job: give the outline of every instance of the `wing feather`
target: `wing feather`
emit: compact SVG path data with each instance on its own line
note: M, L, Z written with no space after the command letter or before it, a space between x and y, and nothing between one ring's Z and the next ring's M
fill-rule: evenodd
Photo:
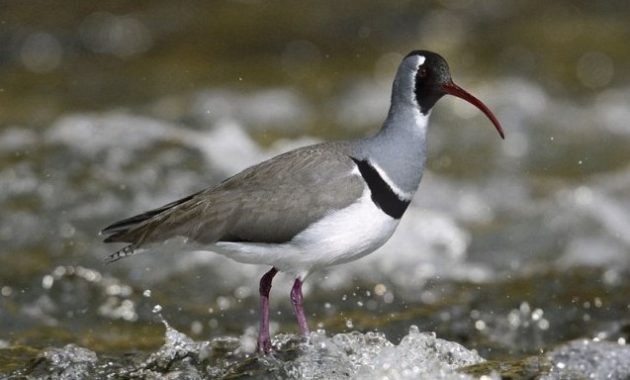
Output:
M204 244L211 244L218 241L243 241L265 243L281 243L289 240L312 223L332 211L349 206L363 193L364 185L360 177L354 174L355 164L350 158L349 146L339 143L325 143L298 149L281 155L249 168L215 186L153 210L122 220L104 229L101 233L108 234L105 242L127 242L138 248L144 244L166 240L179 236Z

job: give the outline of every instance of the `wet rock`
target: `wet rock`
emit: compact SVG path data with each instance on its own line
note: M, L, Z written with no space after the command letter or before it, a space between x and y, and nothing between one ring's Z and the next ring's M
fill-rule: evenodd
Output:
M85 348L73 344L69 344L61 348L49 348L42 351L34 361L30 375L36 378L49 378L53 377L56 379L67 380L87 378L94 372L96 364L98 360L96 353Z
M139 365L123 369L117 374L120 376L126 376L132 378L156 378L179 379L202 379L202 374L195 365L199 363L202 359L208 356L209 342L196 342L184 334L174 329L165 321L163 322L166 328L164 345L156 352L152 354Z

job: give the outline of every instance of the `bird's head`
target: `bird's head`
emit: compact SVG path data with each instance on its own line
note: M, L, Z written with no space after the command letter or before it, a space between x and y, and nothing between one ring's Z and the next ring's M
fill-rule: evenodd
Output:
M417 50L411 52L404 58L397 75L397 81L404 96L411 99L425 116L441 97L448 94L458 97L470 103L479 109L491 120L501 137L504 138L504 132L498 120L485 104L453 82L448 65L445 59L439 55L429 51Z

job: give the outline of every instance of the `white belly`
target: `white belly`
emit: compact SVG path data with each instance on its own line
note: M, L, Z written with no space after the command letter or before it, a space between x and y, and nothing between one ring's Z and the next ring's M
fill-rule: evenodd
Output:
M239 262L275 266L278 270L298 275L303 277L313 270L324 267L347 262L357 259L372 252L381 246L390 238L397 226L399 221L386 214L375 205L371 199L370 193L367 188L358 201L343 209L330 214L312 225L297 235L290 241L282 244L218 242L209 249L225 255Z

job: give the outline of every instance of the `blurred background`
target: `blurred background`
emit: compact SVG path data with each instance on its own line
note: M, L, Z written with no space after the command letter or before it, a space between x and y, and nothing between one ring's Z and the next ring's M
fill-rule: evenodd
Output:
M314 141L360 137L378 130L388 109L391 81L401 58L413 49L434 50L448 59L455 82L486 102L503 124L508 139L501 142L489 121L475 108L455 98L444 98L433 111L429 142L429 170L395 237L376 253L350 265L336 267L310 277L305 292L311 323L332 333L379 330L396 343L413 324L470 348L490 359L518 359L546 351L574 338L596 338L624 344L630 333L629 299L630 235L630 3L623 1L476 1L472 0L343 2L245 1L179 2L160 0L92 2L0 1L0 372L20 371L45 348L74 343L124 366L124 352L150 353L163 343L164 328L152 310L159 304L168 323L196 340L237 336L244 351L251 351L257 323L257 283L266 268L236 264L209 253L164 252L140 255L108 266L101 259L118 247L102 245L97 231L116 220L166 203L213 184L262 159ZM290 278L279 277L272 293L274 331L296 332L288 300Z

